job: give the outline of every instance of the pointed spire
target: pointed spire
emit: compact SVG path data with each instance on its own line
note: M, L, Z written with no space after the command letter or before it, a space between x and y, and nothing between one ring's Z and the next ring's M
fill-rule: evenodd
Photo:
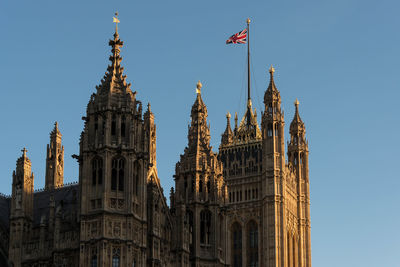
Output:
M202 84L199 79L196 85L196 94L197 96L195 102L192 107L192 115L193 113L193 109L201 110L205 106L201 96L201 90L203 85Z
M274 75L275 69L272 64L269 69L270 77L270 82L268 88L268 90L274 91L278 91L275 85L274 80Z
M52 131L50 134L51 136L54 135L61 135L61 134L58 127L58 123L59 122L55 121L53 130Z
M100 85L96 87L100 94L108 94L114 91L118 91L124 93L132 93L130 89L131 84L126 82L126 75L123 75L123 71L124 69L121 65L122 58L120 55L121 47L123 47L123 41L119 40L118 25L119 21L118 16L118 12L114 14L117 16L113 17L113 21L116 25L115 32L113 36L114 38L108 42L111 47L111 55L108 59L111 61L111 65L109 65Z
M299 116L298 108L299 106L299 102L297 98L296 99L294 103L295 107L295 115L296 113L295 117L296 115Z
M235 130L237 130L238 124L238 116L236 111L235 114L235 119L234 117L235 123Z
M294 103L295 107L295 113L292 123L295 121L296 122L302 122L302 121L299 114L299 102L297 98L296 99Z
M226 115L227 120L227 124L225 132L222 134L221 143L223 145L225 145L231 143L233 139L233 134L230 123L231 114L228 112Z
M201 97L201 91L202 85L200 81L198 81L196 87L197 96L191 110L191 124L189 128L189 132L188 136L189 140L189 148L194 149L200 144L206 148L210 147L209 141L210 143L210 129L207 125L207 117L208 115L206 106L203 101Z
M290 132L292 133L301 130L301 131L304 130L304 124L302 120L301 119L299 112L299 102L297 98L296 99L295 103L294 101L295 108L295 112L294 117L290 125Z
M264 103L267 107L268 106L273 102L276 102L276 100L279 104L279 109L280 107L280 93L275 84L274 79L275 68L271 65L270 69L269 67L270 81L267 90L265 91L264 98Z
M149 118L154 116L154 115L151 110L151 106L149 102L148 101L147 108L147 109L145 113L144 114L144 118Z

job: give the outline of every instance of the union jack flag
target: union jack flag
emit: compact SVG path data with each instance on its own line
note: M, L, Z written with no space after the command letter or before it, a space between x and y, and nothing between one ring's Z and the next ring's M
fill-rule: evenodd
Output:
M226 44L234 43L235 44L239 43L240 44L245 44L247 41L247 28L240 32L233 35L226 41Z

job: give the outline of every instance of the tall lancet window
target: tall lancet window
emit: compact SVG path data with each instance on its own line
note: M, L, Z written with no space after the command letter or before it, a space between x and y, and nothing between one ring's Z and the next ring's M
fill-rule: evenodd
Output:
M258 228L257 224L253 221L248 222L247 231L247 253L248 262L247 266L254 267L258 267L259 265L258 252Z
M97 267L97 255L93 255L91 259L91 267Z
M113 251L112 263L112 267L120 267L120 249L118 248L119 249L114 248Z
M188 225L189 243L189 247L191 252L195 251L194 250L194 243L195 232L193 226L194 228L193 217L193 212L189 210L187 210L186 213L186 217Z
M134 169L133 167L134 173L133 178L134 176L133 187L134 185L133 191L136 196L138 195L139 180L140 174L140 166L137 160L136 162L135 160L134 165Z
M267 135L268 137L272 137L273 133L273 128L272 124L268 124L267 131Z
M112 116L111 129L111 135L114 136L116 135L116 116L114 115Z
M203 192L203 178L204 177L200 176L199 181L199 192Z
M200 225L200 243L205 244L210 244L211 230L211 212L208 210L203 210L200 214L200 220L201 218Z
M98 117L96 114L95 119L94 126L95 134L95 138L97 138L98 134L98 127L99 129L98 122Z
M92 160L92 185L96 185L97 184L101 185L102 184L103 176L103 163L102 158L98 157L97 157Z
M232 247L231 245L232 253L232 267L242 267L242 229L240 224L236 222L232 225L231 233L232 235Z
M126 119L124 115L121 120L121 137L125 137L126 133L125 134L126 128Z
M122 158L116 158L112 160L111 180L111 190L125 191L124 190L124 167L125 163L124 158L120 157Z

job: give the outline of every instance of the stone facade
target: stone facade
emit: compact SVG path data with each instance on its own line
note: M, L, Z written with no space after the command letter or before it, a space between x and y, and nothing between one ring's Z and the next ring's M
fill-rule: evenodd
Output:
M305 137L305 126L299 115L299 102L295 102L296 111L290 126L290 140L287 145L287 158L285 157L284 122L280 93L274 84L274 68L270 68L270 83L264 95L265 110L261 114L261 128L258 124L256 114L249 97L246 112L238 126L238 116L232 131L228 112L226 129L222 136L218 153L213 152L210 142L210 128L207 122L207 108L201 97L202 84L198 81L196 98L191 110L191 120L188 132L188 144L176 165L174 178L176 187L170 190L170 206L168 206L158 175L156 157L156 124L149 103L144 113L141 101L136 99L136 92L132 92L121 65L120 49L123 45L117 30L109 43L112 52L106 74L89 101L80 140L80 154L72 156L79 162L79 182L68 185L63 184L64 162L64 150L57 122L50 135L50 142L47 147L45 189L34 192L34 177L25 147L12 176L12 196L0 195L0 266L110 266L217 267L221 266L311 267L310 222L310 204L308 166L308 143Z

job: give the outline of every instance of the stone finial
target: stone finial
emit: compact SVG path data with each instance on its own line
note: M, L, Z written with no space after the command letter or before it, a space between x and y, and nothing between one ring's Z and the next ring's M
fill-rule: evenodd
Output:
M296 99L294 103L294 104L296 107L297 109L299 105L299 102L297 98Z
M226 114L226 118L229 120L231 118L231 114L229 112Z
M235 123L235 128L237 128L238 116L236 111L235 113L235 119L234 117Z
M197 94L201 94L202 82L201 84L200 79L197 83L196 88L196 92Z
M116 27L115 34L118 35L118 23L120 23L120 22L118 18L118 12L116 12L115 15L115 17L113 17L113 21L116 25Z
M269 67L269 72L272 76L274 74L275 70L275 69L272 64L270 68Z
M28 150L24 147L21 151L23 152L23 157L26 158L26 154Z

